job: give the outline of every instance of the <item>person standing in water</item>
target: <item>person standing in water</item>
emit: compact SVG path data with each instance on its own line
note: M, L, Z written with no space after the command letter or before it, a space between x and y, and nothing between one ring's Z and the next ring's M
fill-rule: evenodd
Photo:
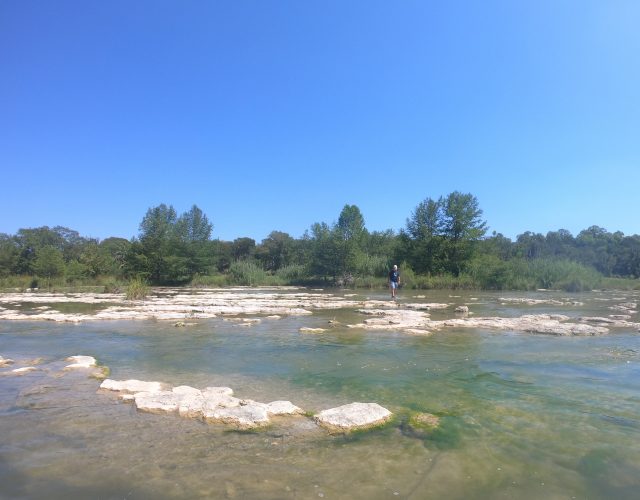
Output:
M398 287L400 283L400 276L398 270L398 266L394 265L392 269L389 273L388 280L390 288L392 300L396 300L396 294Z

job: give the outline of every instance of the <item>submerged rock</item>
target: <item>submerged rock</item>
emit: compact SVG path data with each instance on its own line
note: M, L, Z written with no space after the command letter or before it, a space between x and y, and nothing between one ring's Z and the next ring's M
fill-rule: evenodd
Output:
M8 366L9 365L14 364L14 360L2 357L1 355L0 357L0 367Z
M326 331L326 329L322 328L300 327L299 330L300 333L322 333Z
M410 416L406 424L402 426L403 431L414 437L423 438L427 437L440 426L440 418L435 415L428 413L417 413Z
M432 414L428 413L418 413L411 416L408 422L412 427L416 428L429 429L433 429L437 428L440 424L440 418Z
M390 411L376 403L363 403L355 402L353 403L322 411L313 418L322 426L334 432L342 432L360 429L365 429L381 425L391 419L392 415Z
M198 324L193 322L188 322L181 321L174 323L173 327L181 327L194 326Z

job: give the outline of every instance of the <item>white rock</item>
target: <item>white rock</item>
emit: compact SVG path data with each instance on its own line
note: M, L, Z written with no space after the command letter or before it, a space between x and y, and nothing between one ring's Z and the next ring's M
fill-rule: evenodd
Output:
M190 418L198 418L202 417L205 405L205 398L199 390L197 393L183 393L178 405L178 412L180 416Z
M100 388L114 391L118 391L134 393L141 392L158 392L163 390L164 384L157 382L149 382L132 379L123 381L118 381L110 379L106 379L101 383Z
M93 356L79 355L71 356L66 359L68 361L73 361L74 363L66 366L65 368L67 369L86 368L90 368L96 366L96 360Z
M353 403L322 411L314 417L319 424L331 430L338 431L344 431L367 428L379 425L384 423L392 417L392 413L388 410L376 403L363 403L355 402Z
M182 395L174 393L173 391L158 391L154 392L138 392L134 394L135 404L138 410L154 413L177 413L179 405L182 399Z
M247 429L265 426L269 423L269 417L264 404L247 404L246 405L231 407L218 407L207 409L204 414L205 420L209 422L216 422L220 423L231 424L241 429Z
M289 401L274 401L267 404L266 407L267 413L273 415L298 415L304 413L302 409L294 405Z
M231 388L227 387L221 387L215 386L217 387L206 387L202 392L205 397L213 396L218 395L232 396L234 392Z
M9 372L18 375L22 375L31 372L35 371L38 369L35 367L30 366L26 367L23 367L14 369Z

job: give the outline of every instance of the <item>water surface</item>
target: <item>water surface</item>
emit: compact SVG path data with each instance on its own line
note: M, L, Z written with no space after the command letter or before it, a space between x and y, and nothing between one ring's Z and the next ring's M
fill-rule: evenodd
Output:
M363 319L355 310L321 311L307 317L290 317L245 327L221 319L199 320L196 326L175 329L170 322L140 321L83 323L77 325L36 322L0 322L0 355L19 361L42 357L41 370L19 377L0 377L0 497L5 498L426 498L637 498L640 476L640 344L637 330L617 329L601 337L561 337L471 329L449 329L429 337L414 337L398 332L380 332L335 328L318 335L300 334L299 327L325 327L330 319L353 324ZM222 385L232 387L237 396L262 401L285 399L311 412L355 401L376 402L394 412L396 420L382 429L345 436L331 436L304 417L281 419L265 430L246 433L175 416L145 414L97 390L99 382L79 373L61 372L66 357L77 354L92 355L111 369L111 378L153 380L199 387ZM404 290L402 300L469 304L475 315L511 316L547 312L579 316L605 316L616 313L608 307L638 296L604 292L568 296L580 305L505 305L498 299L506 294L429 292L417 300ZM441 428L427 436L417 436L405 425L410 412L429 412L441 417ZM561 293L509 294L513 297L568 298ZM453 316L451 310L432 312L433 319Z

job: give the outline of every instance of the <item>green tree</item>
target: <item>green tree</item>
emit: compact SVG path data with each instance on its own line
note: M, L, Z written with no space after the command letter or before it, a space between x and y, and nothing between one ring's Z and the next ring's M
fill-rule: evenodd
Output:
M98 248L99 253L104 264L104 272L115 277L120 277L124 275L126 264L127 254L132 243L124 238L110 237L100 242Z
M174 258L175 246L177 242L175 227L177 216L175 209L170 205L161 204L148 210L140 224L140 241L146 264L146 269L140 269L136 271L148 273L149 280L156 283L163 283L173 281L176 269L181 269L180 265L176 263Z
M312 224L311 229L311 233L305 233L305 238L308 242L310 258L310 261L308 265L310 274L322 277L325 279L330 276L335 279L339 272L339 267L338 263L339 259L337 246L333 231L325 222Z
M482 213L477 198L471 194L465 194L455 191L447 196L443 205L443 234L447 243L448 268L456 277L460 274L466 263L472 258L475 248L474 244L484 236L487 230L487 224L482 219Z
M338 260L338 267L337 272L342 275L344 280L350 279L356 270L356 263L359 259L366 236L365 222L360 210L356 205L350 205L346 204L343 208L339 216L338 223L333 227L332 236L335 240L334 244Z
M246 237L241 237L243 238L238 238L233 241L231 249L232 255L235 260L247 260L253 257L255 250L256 245L254 239Z
M33 275L35 271L33 268L38 251L46 247L54 247L62 252L64 248L64 238L57 232L46 226L41 227L28 229L19 229L15 237L20 253L17 264L17 274Z
M272 231L261 243L256 249L256 256L263 264L265 270L275 271L291 263L294 251L294 244L295 240L287 233L278 231Z
M194 204L190 210L179 217L176 222L175 232L182 241L191 243L194 242L204 242L210 239L213 226L209 221L206 215Z
M33 266L33 270L37 276L46 278L50 282L51 278L62 276L65 270L65 265L62 252L58 249L52 246L44 246L37 251Z
M438 273L444 269L444 233L445 229L444 210L444 201L442 197L437 200L428 198L418 204L406 222L406 232L400 235L406 249L405 254L401 256L408 261L413 269L419 273Z
M15 238L7 234L0 233L0 277L4 277L17 273L17 266L20 254L20 251Z

